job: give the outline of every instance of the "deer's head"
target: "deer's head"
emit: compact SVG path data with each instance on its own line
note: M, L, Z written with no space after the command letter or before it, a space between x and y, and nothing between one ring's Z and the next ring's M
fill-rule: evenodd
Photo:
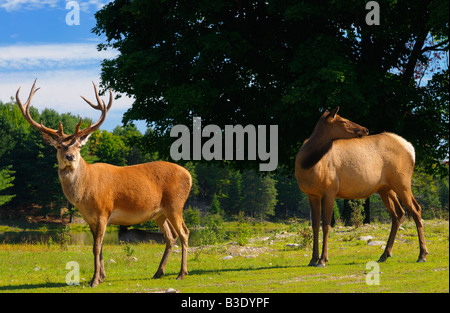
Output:
M104 121L109 110L112 104L113 99L111 90L109 90L110 95L108 105L106 105L104 101L100 99L97 88L93 82L97 102L96 106L88 100L81 96L91 107L102 112L100 119L95 123L90 125L84 129L80 130L82 120L79 121L75 128L75 132L70 135L64 134L62 124L60 121L58 130L45 127L42 122L40 124L32 119L29 112L31 100L35 93L40 88L35 88L36 80L35 80L27 100L23 106L19 98L20 86L17 91L16 96L17 103L23 115L30 125L40 131L43 138L46 143L53 146L57 149L57 156L59 168L61 170L76 170L81 159L80 149L88 140L90 135L96 130L97 130Z
M322 132L324 132L333 139L347 139L366 136L370 133L368 129L338 115L339 107L337 107L331 111L326 110L317 124L317 128L321 129Z

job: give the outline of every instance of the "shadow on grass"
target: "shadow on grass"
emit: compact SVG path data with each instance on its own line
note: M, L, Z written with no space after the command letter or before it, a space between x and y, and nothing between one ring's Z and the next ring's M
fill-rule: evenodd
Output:
M67 284L63 283L42 283L38 284L26 284L18 285L0 286L0 292L3 291L10 291L29 290L41 288L59 288L67 286Z
M213 273L235 272L254 271L266 270L281 269L285 269L303 267L305 266L300 265L285 265L281 266L281 265L278 266L274 265L276 266L271 266L251 267L253 266L247 267L232 268L216 269L209 269L205 270L199 269L195 269L189 270L189 275L203 275Z

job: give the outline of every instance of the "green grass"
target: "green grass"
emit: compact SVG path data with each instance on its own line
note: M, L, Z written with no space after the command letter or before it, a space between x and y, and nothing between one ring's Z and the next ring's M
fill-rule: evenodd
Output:
M329 252L329 262L326 268L315 268L307 266L311 256L311 246L300 249L285 247L289 243L300 242L294 227L285 227L283 232L279 227L271 232L263 234L245 241L245 245L226 243L209 246L190 248L188 259L189 274L181 281L176 280L180 266L181 256L179 249L172 254L166 268L166 275L156 280L151 279L158 266L165 246L157 244L105 245L103 251L107 276L104 283L95 288L89 288L88 284L93 274L92 246L69 246L62 248L57 244L0 244L0 292L145 292L158 292L173 288L181 292L245 292L249 293L268 292L284 292L288 293L307 292L449 292L449 221L425 221L425 236L430 253L426 263L415 263L419 252L417 234L414 223L406 221L399 232L394 247L393 256L380 265L380 285L366 285L366 274L372 270L366 268L366 264L379 258L383 251L379 246L369 246L364 242L356 239L362 235L371 235L377 240L387 241L391 225L377 224L354 229L343 227L334 228L330 233ZM66 275L71 271L65 267L68 261L77 261L80 267L80 284L71 286L66 285ZM221 259L228 255L234 256L227 260Z

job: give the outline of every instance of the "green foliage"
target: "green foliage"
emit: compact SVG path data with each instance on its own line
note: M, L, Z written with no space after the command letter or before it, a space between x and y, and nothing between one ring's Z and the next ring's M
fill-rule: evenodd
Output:
M120 136L117 136L105 130L100 132L96 132L90 137L94 137L90 141L90 149L97 157L99 162L107 163L115 165L122 166L126 165L126 156L128 153L125 148L125 145L123 141Z
M238 226L236 231L230 234L230 240L235 242L239 245L241 246L245 246L249 241L253 234L253 230L250 224L246 222L240 222Z
M12 182L13 182L15 178L11 175L15 172L10 170L11 166L8 167L4 169L0 169L0 206L10 201L15 195L4 195L3 192L4 190L13 186Z
M277 202L276 196L277 192L275 186L276 181L268 174L261 176L252 171L245 171L243 175L243 191L242 208L250 217L258 217L262 220L267 217L274 215L274 209Z
M225 232L222 219L220 215L206 215L204 226L200 230L200 244L201 246L218 244L223 242L225 238Z
M209 210L210 213L213 214L221 214L221 211L220 204L218 196L214 193L212 199L211 204Z
M238 170L228 166L197 162L189 162L184 165L192 173L193 185L187 205L191 206L183 213L188 227L204 226L212 223L216 225L208 230L220 229L219 225L224 220L236 220L242 222L253 219L265 220L270 219L287 219L293 217L309 218L310 211L308 197L299 191L295 177L282 172L260 175L250 170ZM69 205L62 192L57 172L57 162L54 148L44 144L39 132L31 128L25 120L17 106L10 103L0 103L0 131L2 142L0 146L0 190L0 202L6 208L7 216L13 216L19 212L16 208L34 208L34 215L59 215L61 208L69 207L72 215L76 209ZM105 162L118 165L128 165L160 159L159 151L148 152L145 146L145 137L132 125L116 127L112 133L105 130L94 132L89 141L80 151L87 162ZM448 218L448 176L430 176L425 169L418 168L413 179L413 191L423 210L423 218L439 217ZM64 133L71 133L81 117L68 114L59 114L53 110L45 109L41 113L31 106L31 115L37 120L42 119L46 126L57 128L60 120L64 123ZM379 197L373 196L371 202L373 219L389 220L389 216ZM334 205L335 218L339 219L338 206ZM83 119L82 129L89 124L89 119ZM240 237L245 238L245 230ZM212 241L219 240L212 237Z
M307 222L296 222L297 224L298 225L294 226L296 229L297 237L295 241L298 245L298 249L303 250L308 247L312 247L313 237L312 229Z
M130 258L131 257L135 254L135 251L132 245L130 244L125 244L123 248L124 254L125 252L126 257Z
M412 185L412 190L415 198L422 208L423 212L421 217L425 218L439 218L443 217L442 214L443 208L448 208L448 180L434 178L421 169L417 169L413 176Z
M351 200L349 201L349 205L351 209L351 214L350 218L351 224L352 225L356 228L357 228L363 225L364 217L364 200L362 199L357 199L355 200Z
M341 217L340 214L339 207L336 201L334 202L333 211L334 217L336 221L340 221Z
M183 215L184 221L188 228L193 228L198 227L201 223L201 215L197 207L195 207L193 208L190 204L188 208L189 209L184 210Z
M57 241L60 245L61 249L66 250L68 249L68 245L70 244L71 240L70 231L70 227L67 225L63 225L62 227L58 228L58 230L56 232L56 239Z

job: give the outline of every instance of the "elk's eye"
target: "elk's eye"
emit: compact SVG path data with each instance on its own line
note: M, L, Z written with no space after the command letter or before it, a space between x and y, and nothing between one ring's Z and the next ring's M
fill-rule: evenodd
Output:
M58 150L62 148L62 146L61 145L57 145L56 147Z

